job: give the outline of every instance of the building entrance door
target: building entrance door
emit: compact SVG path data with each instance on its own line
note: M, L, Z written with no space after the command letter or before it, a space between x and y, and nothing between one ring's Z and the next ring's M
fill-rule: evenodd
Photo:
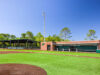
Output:
M76 51L76 48L73 46L71 46L70 49L70 51Z
M47 50L50 50L50 45L47 45Z

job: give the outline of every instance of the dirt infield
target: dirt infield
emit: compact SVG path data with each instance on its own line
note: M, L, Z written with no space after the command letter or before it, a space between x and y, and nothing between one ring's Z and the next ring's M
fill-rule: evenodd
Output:
M29 52L17 51L0 51L0 54L7 54L18 53L35 53L33 52Z
M47 74L45 70L39 67L30 65L22 64L0 64L0 75L47 75Z

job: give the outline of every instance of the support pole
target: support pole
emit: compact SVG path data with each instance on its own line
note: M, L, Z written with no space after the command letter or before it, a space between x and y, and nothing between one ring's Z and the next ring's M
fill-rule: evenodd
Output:
M78 52L78 49L76 47L76 52Z
M27 48L27 41L25 44L25 48Z
M28 47L29 43L28 45L28 39L27 42L27 49Z
M70 49L69 47L69 51L70 53Z
M4 47L4 40L3 42L3 49Z
M12 47L11 43L11 39L10 42L10 49Z
M64 52L64 49L63 50Z
M45 41L45 12L43 12L44 20L44 43Z
M57 50L58 52L58 47Z

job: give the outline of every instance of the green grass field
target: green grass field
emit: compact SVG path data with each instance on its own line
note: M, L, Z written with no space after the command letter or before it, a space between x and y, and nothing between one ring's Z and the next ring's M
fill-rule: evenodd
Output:
M79 57L65 56L56 55L40 54L41 53L50 53L54 54L52 53L56 54L75 55L85 56L96 57L100 57L100 54L90 53L83 53L67 52L56 52L44 51L28 50L16 50L18 51L33 52L38 52L36 53L31 53L25 54L27 53L23 54L25 53L11 54L0 54L0 64L8 63L12 63L27 64L35 65L40 67L46 70L48 75L100 75L100 59L90 58ZM16 51L14 50L0 50L1 51Z

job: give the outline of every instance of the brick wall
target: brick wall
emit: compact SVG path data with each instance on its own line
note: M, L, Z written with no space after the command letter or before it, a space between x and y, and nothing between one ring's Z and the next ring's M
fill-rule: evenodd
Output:
M98 44L98 48L100 51L100 40L94 40L92 41L76 41L64 42L41 42L41 50L45 50L46 51L47 49L47 45L50 45L50 51L53 51L55 46L55 44L87 44L91 43L89 44L94 43Z
M46 52L47 48L47 45L50 45L50 51L53 51L54 49L53 42L41 42L41 50L45 50Z
M100 40L97 47L98 50L100 50Z

